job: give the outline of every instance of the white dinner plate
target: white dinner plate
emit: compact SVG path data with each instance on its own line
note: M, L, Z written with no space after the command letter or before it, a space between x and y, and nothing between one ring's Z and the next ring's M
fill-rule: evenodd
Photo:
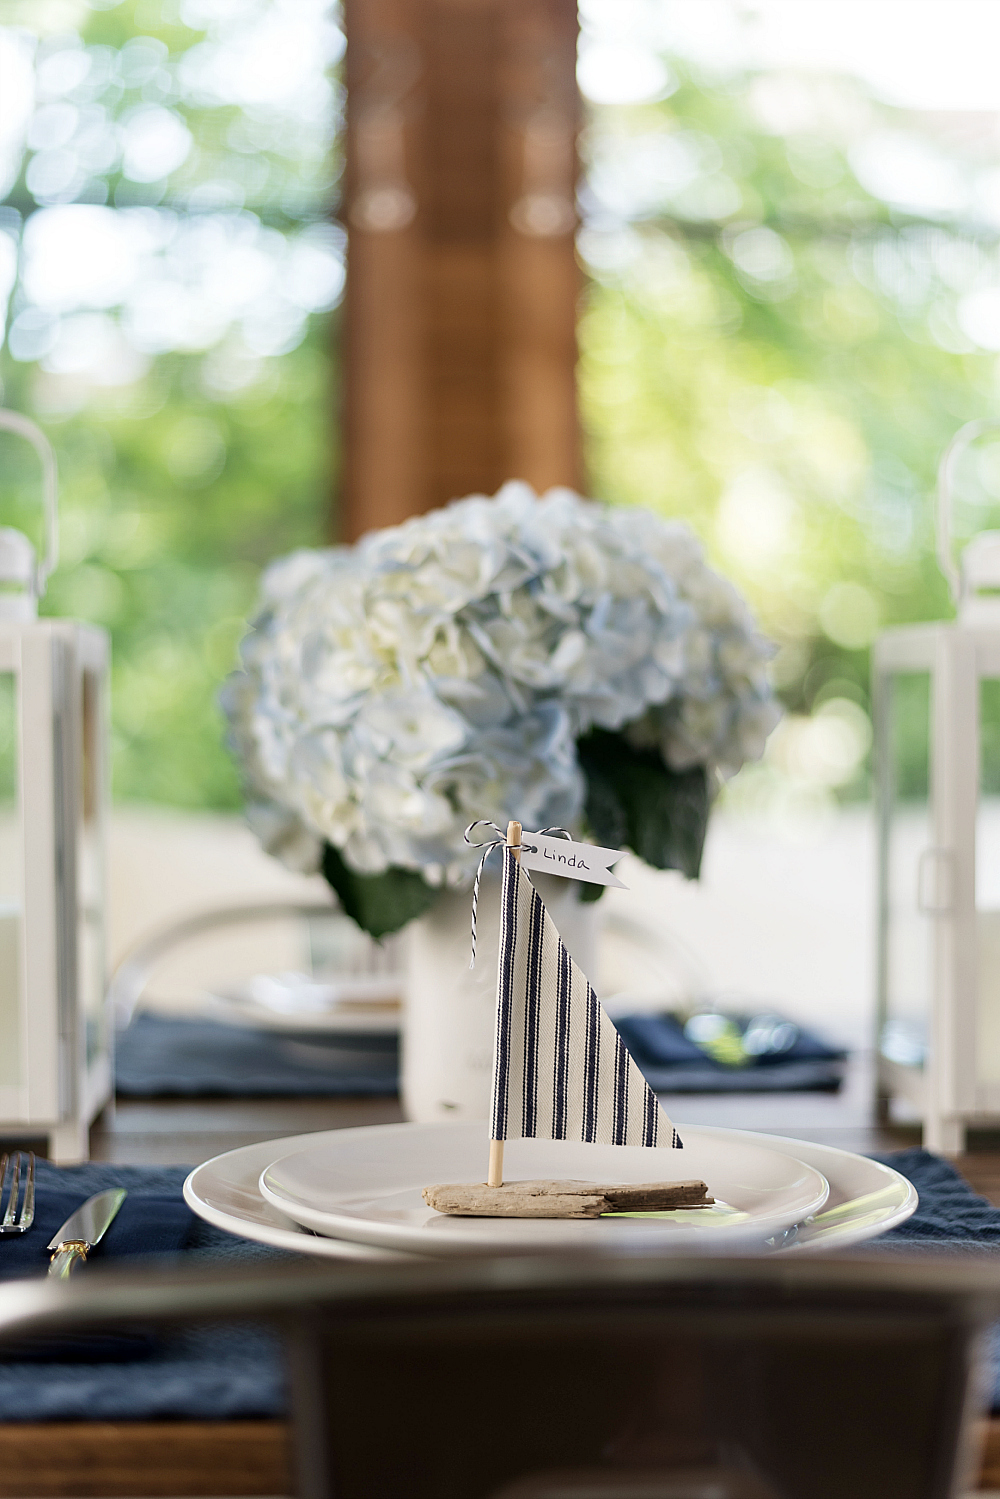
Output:
M775 1238L774 1247L785 1253L836 1250L856 1245L886 1232L908 1219L917 1207L917 1194L911 1183L893 1168L837 1148L770 1135L703 1126L687 1127L688 1135L711 1135L717 1138L755 1141L811 1165L827 1177L831 1188L828 1201L822 1212ZM275 1159L334 1137L341 1131L328 1131L263 1142L229 1151L202 1164L190 1174L184 1186L184 1198L195 1213L226 1232L273 1247L320 1257L359 1262L414 1262L418 1257L350 1241L317 1236L293 1223L262 1197L257 1186L262 1171Z
M693 1129L686 1132L683 1152L661 1151L537 1139L507 1141L503 1174L507 1180L563 1179L637 1183L701 1178L716 1201L714 1207L641 1214L606 1215L596 1220L459 1217L439 1214L422 1201L422 1188L431 1184L484 1181L488 1147L483 1124L468 1124L405 1124L344 1130L269 1163L260 1178L261 1194L279 1211L318 1234L422 1254L517 1253L543 1250L661 1248L674 1252L707 1246L716 1236L755 1245L820 1211L829 1196L829 1183L818 1169L771 1149L750 1136L720 1140Z
M326 1034L397 1035L401 1027L403 978L399 974L347 976L335 981L302 983L297 986L281 982L296 975L262 975L229 989L207 992L202 996L206 1012L214 1019L231 1024L290 1034Z

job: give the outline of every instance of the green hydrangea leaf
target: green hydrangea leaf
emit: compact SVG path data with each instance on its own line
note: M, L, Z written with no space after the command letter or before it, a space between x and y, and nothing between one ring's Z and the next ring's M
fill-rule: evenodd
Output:
M683 771L671 770L657 750L634 749L621 734L596 729L578 741L577 750L587 783L585 811L594 840L605 847L628 847L654 868L681 870L690 879L699 875L710 806L705 766L699 766Z
M328 843L323 847L322 872L337 895L344 910L361 928L377 939L395 932L428 909L441 892L426 882L419 873L394 866L379 874L360 874L349 868L336 848Z

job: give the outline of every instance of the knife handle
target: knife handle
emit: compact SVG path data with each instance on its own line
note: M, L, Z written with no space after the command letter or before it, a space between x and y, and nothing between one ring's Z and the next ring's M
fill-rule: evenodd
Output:
M61 1279L67 1279L77 1261L86 1261L89 1245L82 1241L70 1241L59 1245L51 1257L48 1276Z

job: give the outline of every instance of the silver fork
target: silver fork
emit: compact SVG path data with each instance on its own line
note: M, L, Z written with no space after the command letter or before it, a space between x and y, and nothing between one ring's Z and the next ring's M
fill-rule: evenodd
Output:
M10 1193L6 1210L0 1223L0 1238L20 1234L31 1228L34 1216L34 1188L35 1158L33 1152L27 1152L27 1169L22 1198L21 1193L22 1153L19 1149L14 1153ZM8 1153L4 1152L0 1158L0 1207L6 1187L11 1164ZM19 1197L21 1201L18 1215Z

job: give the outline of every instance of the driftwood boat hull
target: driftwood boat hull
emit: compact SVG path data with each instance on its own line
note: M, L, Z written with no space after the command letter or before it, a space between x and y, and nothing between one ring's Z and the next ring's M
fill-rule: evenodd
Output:
M431 1208L445 1215L532 1218L596 1218L606 1213L652 1211L713 1206L714 1198L708 1196L705 1182L696 1180L628 1185L606 1185L572 1180L510 1181L496 1187L481 1183L442 1184L424 1188L422 1196Z

